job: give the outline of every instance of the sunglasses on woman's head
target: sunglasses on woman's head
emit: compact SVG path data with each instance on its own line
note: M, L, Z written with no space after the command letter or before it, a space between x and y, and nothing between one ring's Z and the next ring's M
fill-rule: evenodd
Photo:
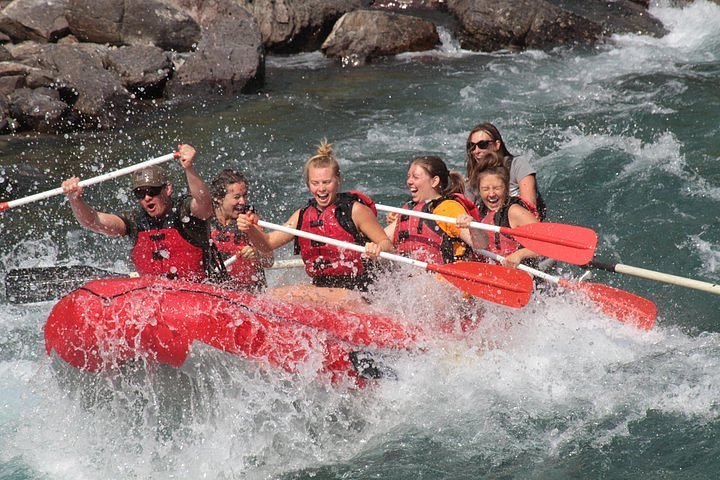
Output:
M164 186L142 187L133 189L133 193L135 197L139 200L144 199L148 194L151 198L159 195L164 187Z
M495 142L493 141L495 140L481 140L475 143L471 142L467 142L466 146L468 151L473 151L476 147L482 150L483 150L487 149L490 144Z

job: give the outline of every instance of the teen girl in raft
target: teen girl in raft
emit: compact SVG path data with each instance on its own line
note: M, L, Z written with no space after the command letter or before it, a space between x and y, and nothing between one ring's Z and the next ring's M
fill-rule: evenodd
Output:
M389 225L384 230L391 239L398 253L427 263L444 264L473 259L471 235L466 224L464 229L454 224L425 219L414 216L392 214L388 217ZM472 201L464 196L464 179L459 172L450 172L443 160L435 156L416 157L409 166L406 183L412 199L401 208L455 218L461 215L473 215L479 220L477 209ZM477 241L477 248L484 248L487 244L487 237L478 236Z
M263 291L267 285L265 270L274 264L273 249L268 245L264 231L253 223L255 212L248 199L249 193L248 182L243 174L231 169L224 169L217 174L210 185L215 214L211 221L211 237L213 244L219 251L220 261L225 262L231 258L235 260L226 267L228 275L227 286L250 292Z
M509 174L507 168L502 165L497 165L485 169L477 174L477 187L480 215L480 222L503 227L516 228L539 221L520 197L510 197ZM505 257L502 265L515 268L522 262L537 258L538 254L529 249L524 247L512 237L499 233L490 234L489 245L487 231L475 229L471 229L474 248L483 248L481 244L487 244L487 250ZM474 219L469 215L461 215L458 219L458 226L467 227Z
M332 145L323 139L314 155L305 163L304 178L312 197L305 206L294 212L284 226L363 246L366 250L361 253L294 236L285 232L274 231L268 234L268 242L274 250L294 240L296 253L300 254L305 266L306 273L310 276L315 287L325 288L326 292L302 292L285 290L295 301L302 297L348 297L346 290L365 291L373 280L371 260L376 260L381 252L393 252L393 246L377 219L375 212L368 204L373 205L368 197L356 192L340 193L341 176L339 164L333 152ZM277 288L273 296L278 296L282 293ZM322 299L312 298L313 301Z

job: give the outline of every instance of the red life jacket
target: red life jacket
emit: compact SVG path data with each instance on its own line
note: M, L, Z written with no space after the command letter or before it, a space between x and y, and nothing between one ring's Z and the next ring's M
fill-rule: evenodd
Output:
M366 237L358 231L352 219L352 209L355 202L359 202L368 206L376 212L373 201L368 197L355 191L344 193L339 193L334 203L322 211L317 210L317 202L313 199L309 201L307 206L300 210L297 228L303 231L355 244L364 246L367 241ZM366 275L367 269L365 262L360 252L341 248L301 237L295 237L295 254L299 253L305 264L307 274L313 278L342 276L359 277Z
M435 221L408 215L401 215L398 219L394 232L393 243L398 253L424 262L445 264L468 259L472 257L472 248L458 237L450 237ZM479 213L476 205L461 194L452 194L435 199L428 202L410 202L404 205L403 208L426 213L432 213L439 204L447 200L458 201L469 214L479 221ZM454 254L460 246L464 247L464 253L458 255Z
M143 210L137 213L136 219L138 234L136 243L131 253L131 259L137 271L142 275L161 275L171 279L180 279L194 281L202 281L206 276L204 264L205 249L208 245L199 245L185 233L178 209L179 202L174 202L168 214L160 220L154 219ZM200 218L194 220L203 222Z
M543 221L545 217L543 212L542 215L537 206L522 197L522 196L518 195L515 198L519 199L522 202L521 205L532 213L539 221Z
M491 211L483 204L480 210L482 217L480 221L483 223L497 226L510 228L509 215L509 210L512 205L519 205L532 212L525 201L518 197L510 197L506 203L496 212ZM487 250L504 257L522 248L522 244L518 242L512 237L496 232L494 234L489 232L489 243Z
M246 234L237 228L237 224L233 222L226 226L221 225L214 216L211 222L211 240L218 250L220 255L220 260L224 262L244 247L250 245ZM261 265L260 261L237 256L237 260L226 268L227 272L232 278L236 285L244 288L261 289L265 287L267 283L264 269Z

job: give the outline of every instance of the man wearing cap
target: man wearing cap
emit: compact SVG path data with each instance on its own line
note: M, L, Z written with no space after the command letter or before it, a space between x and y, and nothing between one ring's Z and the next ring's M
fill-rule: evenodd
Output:
M209 220L214 213L209 189L194 169L193 164L196 152L190 145L183 144L178 147L178 159L185 172L190 194L176 199L172 195L172 184L168 181L161 167L156 165L134 172L131 181L134 195L138 200L142 210L120 214L98 212L82 199L83 188L78 185L79 179L74 177L64 181L62 187L70 203L73 213L82 226L92 231L112 236L129 236L135 241L131 257L138 273L146 275L159 275L193 281L203 280L206 275L205 266L208 262L209 242Z

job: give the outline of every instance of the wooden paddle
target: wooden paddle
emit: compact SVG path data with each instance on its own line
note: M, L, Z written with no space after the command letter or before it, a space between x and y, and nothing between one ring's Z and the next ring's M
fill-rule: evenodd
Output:
M179 153L175 152L130 166L101 175L80 181L79 186L83 187L103 182L107 180L119 177L147 167L165 162L178 157ZM4 202L0 202L0 211L30 203L35 201L44 199L64 193L62 187L59 187L54 189L42 192L18 199Z
M409 258L384 252L379 255L386 259L416 266L441 275L451 283L466 293L503 305L516 308L524 307L529 301L533 287L531 276L516 269L476 262L460 262L446 265L430 264ZM317 241L345 249L352 250L363 253L366 247L263 221L258 221L258 225L262 227Z
M125 278L138 276L137 272L124 273L116 272L85 265L76 265L74 266L58 266L22 268L9 270L5 278L5 285L6 297L10 303L21 304L43 302L55 300L95 279L104 278ZM271 268L276 269L304 267L302 259L290 259L288 260L277 260ZM232 262L226 261L226 266L234 262L236 258Z
M476 222L471 222L469 227L500 233L514 237L525 247L541 255L549 257L565 262L580 265L586 264L592 259L597 243L597 235L592 229L573 225L544 222L540 222L514 228L502 227ZM419 217L449 223L456 223L456 218L376 204L378 210Z
M642 329L649 330L654 325L657 315L657 309L654 303L649 300L631 293L601 284L586 282L571 282L521 264L516 267L535 276L559 285L571 291L582 294L604 313L617 319L622 322L627 323ZM478 252L499 262L503 261L504 257L485 250L475 250Z
M594 259L585 266L587 268L594 268L612 272L631 275L643 278L681 286L706 292L720 295L720 284L715 284L650 270L616 263L605 263Z

